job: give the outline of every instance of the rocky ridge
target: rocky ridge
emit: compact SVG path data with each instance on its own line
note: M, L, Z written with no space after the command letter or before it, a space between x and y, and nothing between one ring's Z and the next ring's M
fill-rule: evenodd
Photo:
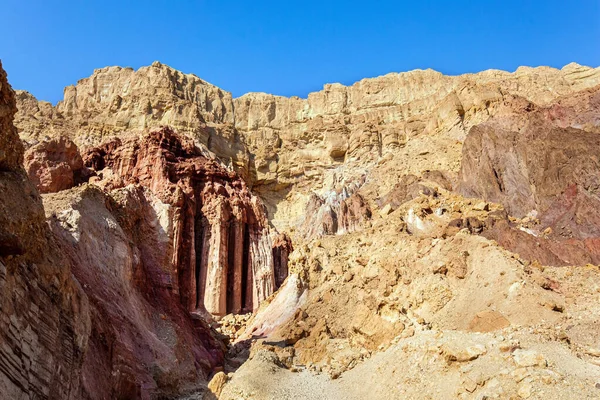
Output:
M168 125L207 148L236 169L263 199L268 207L270 219L280 230L294 227L303 213L311 191L326 196L342 178L349 185L356 181L382 157L393 158L387 167L397 174L412 173L418 175L427 170L459 171L462 143L469 129L493 116L499 116L534 104L543 106L562 96L600 84L600 70L571 64L562 69L521 67L514 73L493 70L458 76L446 76L431 70L420 70L361 80L350 87L337 84L326 85L323 91L311 93L307 99L279 97L262 93L250 93L234 100L229 94L191 74L184 74L158 62L135 71L131 68L109 67L96 70L93 75L65 89L65 98L55 106L36 100L26 92L18 92L19 111L15 122L25 142L33 143L45 137L66 136L82 147L97 145L105 139L129 132Z

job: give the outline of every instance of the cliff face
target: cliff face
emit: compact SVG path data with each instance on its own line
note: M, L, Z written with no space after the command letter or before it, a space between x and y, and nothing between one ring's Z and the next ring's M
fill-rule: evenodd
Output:
M91 399L172 396L187 390L198 389L215 368L223 363L223 345L217 341L207 322L214 316L253 311L287 278L287 260L291 247L290 239L284 235L275 239L275 233L269 226L262 204L236 173L215 160L208 158L189 140L182 139L168 127L142 135L126 135L83 150L80 157L89 183L43 196L48 220L64 254L72 260L74 274L90 299L92 328L82 372L84 395ZM49 149L44 140L31 148Z
M495 227L487 234L506 247L530 259L535 259L547 265L568 265L600 262L600 179L598 173L600 166L600 159L597 151L600 147L600 89L594 88L563 98L552 104L527 112L499 118L473 128L465 141L458 189L465 195L503 204L511 216L530 219L532 224L524 230L511 230L502 225Z
M16 110L14 93L8 84L6 74L0 64L0 344L0 392L3 398L28 399L81 399L80 377L82 361L87 344L90 325L87 298L71 274L71 263L61 253L46 223L41 199L34 185L30 183L22 166L23 158L23 149L12 121Z
M43 196L49 223L63 254L72 261L74 274L88 296L90 305L91 330L81 372L84 399L142 399L169 396L200 387L215 367L223 364L223 345L215 340L204 318L193 316L182 306L177 290L177 273L170 267L170 238L165 230L169 207L141 187L131 186L106 192L93 185L84 185L80 187Z
M376 198L393 188L393 181L406 174L420 175L426 170L443 170L456 173L459 169L463 141L470 128L493 117L502 116L532 105L544 106L557 98L600 84L600 70L571 64L560 70L545 67L533 68L522 67L513 73L493 70L458 76L446 76L431 70L409 72L362 80L351 86L336 84L326 85L322 91L309 94L307 99L281 97L260 93L252 93L236 98L190 74L184 74L159 63L135 71L129 68L110 67L96 70L93 75L65 89L65 98L54 107L47 103L38 102L25 92L18 93L19 109L16 122L22 139L32 144L46 136L64 135L81 147L88 147L124 133L167 125L211 151L236 170L265 201L271 222L281 230L297 227L306 210L298 204L306 204L312 191L324 198L337 189L336 179L343 175L347 185L357 181L368 171L394 178L381 181Z
M169 129L165 128L140 139L136 137L114 139L100 146L87 149L83 155L85 165L97 174L96 183L109 189L135 184L147 188L164 203L173 207L168 234L173 237L173 245L171 263L177 274L176 278L182 303L189 311L206 310L215 315L254 309L260 302L273 293L275 285L271 234L262 204L258 198L252 195L243 180L234 172L223 167L220 163L206 158L188 141L181 139Z
M287 275L287 258L292 246L289 237L275 238L259 198L253 196L240 176L168 128L149 133L126 135L80 150L69 138L44 136L24 152L11 118L16 111L14 95L2 73L2 116L0 196L0 285L2 297L0 342L4 344L0 359L0 394L13 398L99 399L168 397L200 389L215 368L223 364L223 346L206 320L230 312L252 311L277 288ZM44 193L44 207L35 187Z
M241 138L232 128L233 120L233 107L231 95L191 74L184 74L157 62L136 71L130 68L108 67L95 70L91 77L80 80L76 85L65 88L64 99L54 107L46 102L39 102L26 92L18 92L19 112L15 120L22 138L29 142L34 143L48 136L62 136L70 138L81 148L99 144L107 139L125 132L140 132L166 125L191 138L199 145L205 146L226 160L233 159L242 173L248 170L249 156Z

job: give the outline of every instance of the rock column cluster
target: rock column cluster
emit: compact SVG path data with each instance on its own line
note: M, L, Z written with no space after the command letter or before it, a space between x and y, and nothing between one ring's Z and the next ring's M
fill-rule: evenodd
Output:
M244 182L236 173L205 157L189 142L182 140L171 129L163 128L142 138L134 137L112 140L100 146L86 150L83 155L85 166L96 172L100 184L113 188L134 183L148 188L165 203L173 206L173 250L172 263L177 273L179 293L183 305L190 311L207 311L214 315L222 315L253 310L276 289L274 270L273 233L268 225L263 205L258 198L252 195ZM277 265L283 263L279 258ZM287 257L284 253L284 264Z

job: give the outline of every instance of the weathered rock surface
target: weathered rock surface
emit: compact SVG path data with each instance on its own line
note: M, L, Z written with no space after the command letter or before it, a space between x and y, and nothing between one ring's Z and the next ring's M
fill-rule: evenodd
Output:
M535 259L546 265L580 265L588 263L600 263L600 158L598 154L600 147L600 87L563 99L547 107L526 113L491 121L473 128L465 141L458 189L465 195L503 204L510 215L531 222L519 231L509 229L506 223L497 224L490 230L489 235L503 245L530 259Z
M291 238L285 233L280 233L275 239L273 243L273 259L274 263L275 285L279 289L289 274L288 265L290 252L291 254L293 250L293 246Z
M24 164L30 180L35 184L40 193L50 193L68 189L83 182L87 178L87 174L84 168L83 161L76 145L71 141L63 137L58 137L40 142L28 148L24 156Z
M142 187L132 185L106 193L92 184L43 196L49 223L63 253L72 261L74 274L89 298L92 327L81 371L84 399L140 399L165 397L200 388L215 367L223 364L223 345L216 341L206 322L199 316L192 316L180 301L177 283L177 273L170 262L172 239L169 235L171 223L168 219L169 207Z
M545 67L533 68L523 67L512 73L494 70L452 77L431 70L396 73L360 81L351 86L337 84L325 85L324 90L310 94L307 99L287 98L260 93L252 93L236 98L190 74L184 74L159 63L135 71L129 68L111 67L96 70L92 76L65 90L65 98L54 107L45 102L37 102L27 93L20 92L17 124L21 137L32 144L44 136L65 135L81 146L97 145L106 138L168 124L207 148L236 169L266 202L272 222L281 230L296 225L305 209L296 206L298 198L291 195L309 196L310 191L334 190L328 182L328 172L345 167L347 176L356 168L378 171L388 170L390 178L432 170L459 172L462 142L470 128L494 116L503 115L525 107L548 104L559 97L600 84L600 70L571 64L560 70ZM382 195L391 189L393 178L379 183ZM388 161L385 166L373 165L382 157Z
M81 399L81 373L83 356L86 350L90 325L87 298L71 274L71 266L68 259L61 254L45 222L43 206L39 194L23 169L23 149L12 121L16 110L14 93L7 82L7 77L0 63L0 397L8 399Z
M364 227L371 218L371 211L369 206L365 200L359 193L355 192L360 187L356 184L349 187L345 187L340 190L335 190L328 193L323 198L315 193L311 193L306 206L303 220L298 228L300 235L307 240L320 237L327 235L342 234L357 231Z
M131 68L108 67L95 70L91 77L80 80L76 85L65 88L65 98L54 107L46 102L39 102L27 92L18 91L19 112L15 120L21 136L26 142L34 144L48 136L66 136L82 147L89 147L124 133L140 132L166 125L191 138L199 145L203 145L228 161L232 159L236 164L238 171L244 173L248 171L249 157L242 139L232 127L234 120L232 99L230 94L206 82L192 74L184 74L156 61L151 66L143 67L136 71Z
M598 159L600 70L571 64L561 68L520 68L513 73L490 71L451 77L427 69L363 80L351 86L329 85L305 99L250 93L237 99L199 79L157 63L137 70L107 67L66 90L65 99L54 108L21 91L17 120L20 134L30 148L62 134L80 146L85 166L94 173L89 182L105 192L85 186L44 196L55 211L49 220L66 253L79 260L74 271L88 287L92 309L112 321L105 329L93 314L90 346L99 356L84 360L85 388L95 387L131 398L147 392L169 394L195 387L221 356L202 317L254 310L254 315L223 317L220 331L234 340L224 372L234 371L248 355L251 359L231 377L220 373L212 388L226 398L277 398L301 394L318 398L503 398L557 394L557 398L594 395L600 375L596 355L599 274L596 266L575 267L568 264L598 263ZM105 356L107 339L120 361ZM176 130L162 129L146 135L148 129L168 124Z
M182 304L189 312L206 310L214 315L224 315L229 312L257 309L259 303L274 292L275 284L272 235L261 201L251 194L246 184L236 173L223 167L220 163L205 157L191 142L183 140L169 129L165 128L140 138L136 136L113 139L98 147L88 148L84 153L85 165L99 175L92 181L108 189L114 189L133 184L147 188L164 204L171 206L166 217L170 224L166 231L172 239L172 251L170 263L176 274L173 284L178 288Z

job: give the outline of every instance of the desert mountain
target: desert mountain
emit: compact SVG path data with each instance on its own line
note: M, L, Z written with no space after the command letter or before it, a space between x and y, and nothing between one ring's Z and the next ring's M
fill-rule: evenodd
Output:
M217 398L227 399L310 398L593 398L600 393L600 339L597 319L600 271L600 69L570 64L561 69L520 67L513 73L494 70L454 77L423 69L364 79L350 86L331 84L301 100L253 92L238 98L199 78L156 62L140 69L105 67L65 89L64 99L54 106L23 91L12 91L2 74L0 157L0 222L2 282L0 391L16 398ZM52 328L46 336L38 332L41 321Z

